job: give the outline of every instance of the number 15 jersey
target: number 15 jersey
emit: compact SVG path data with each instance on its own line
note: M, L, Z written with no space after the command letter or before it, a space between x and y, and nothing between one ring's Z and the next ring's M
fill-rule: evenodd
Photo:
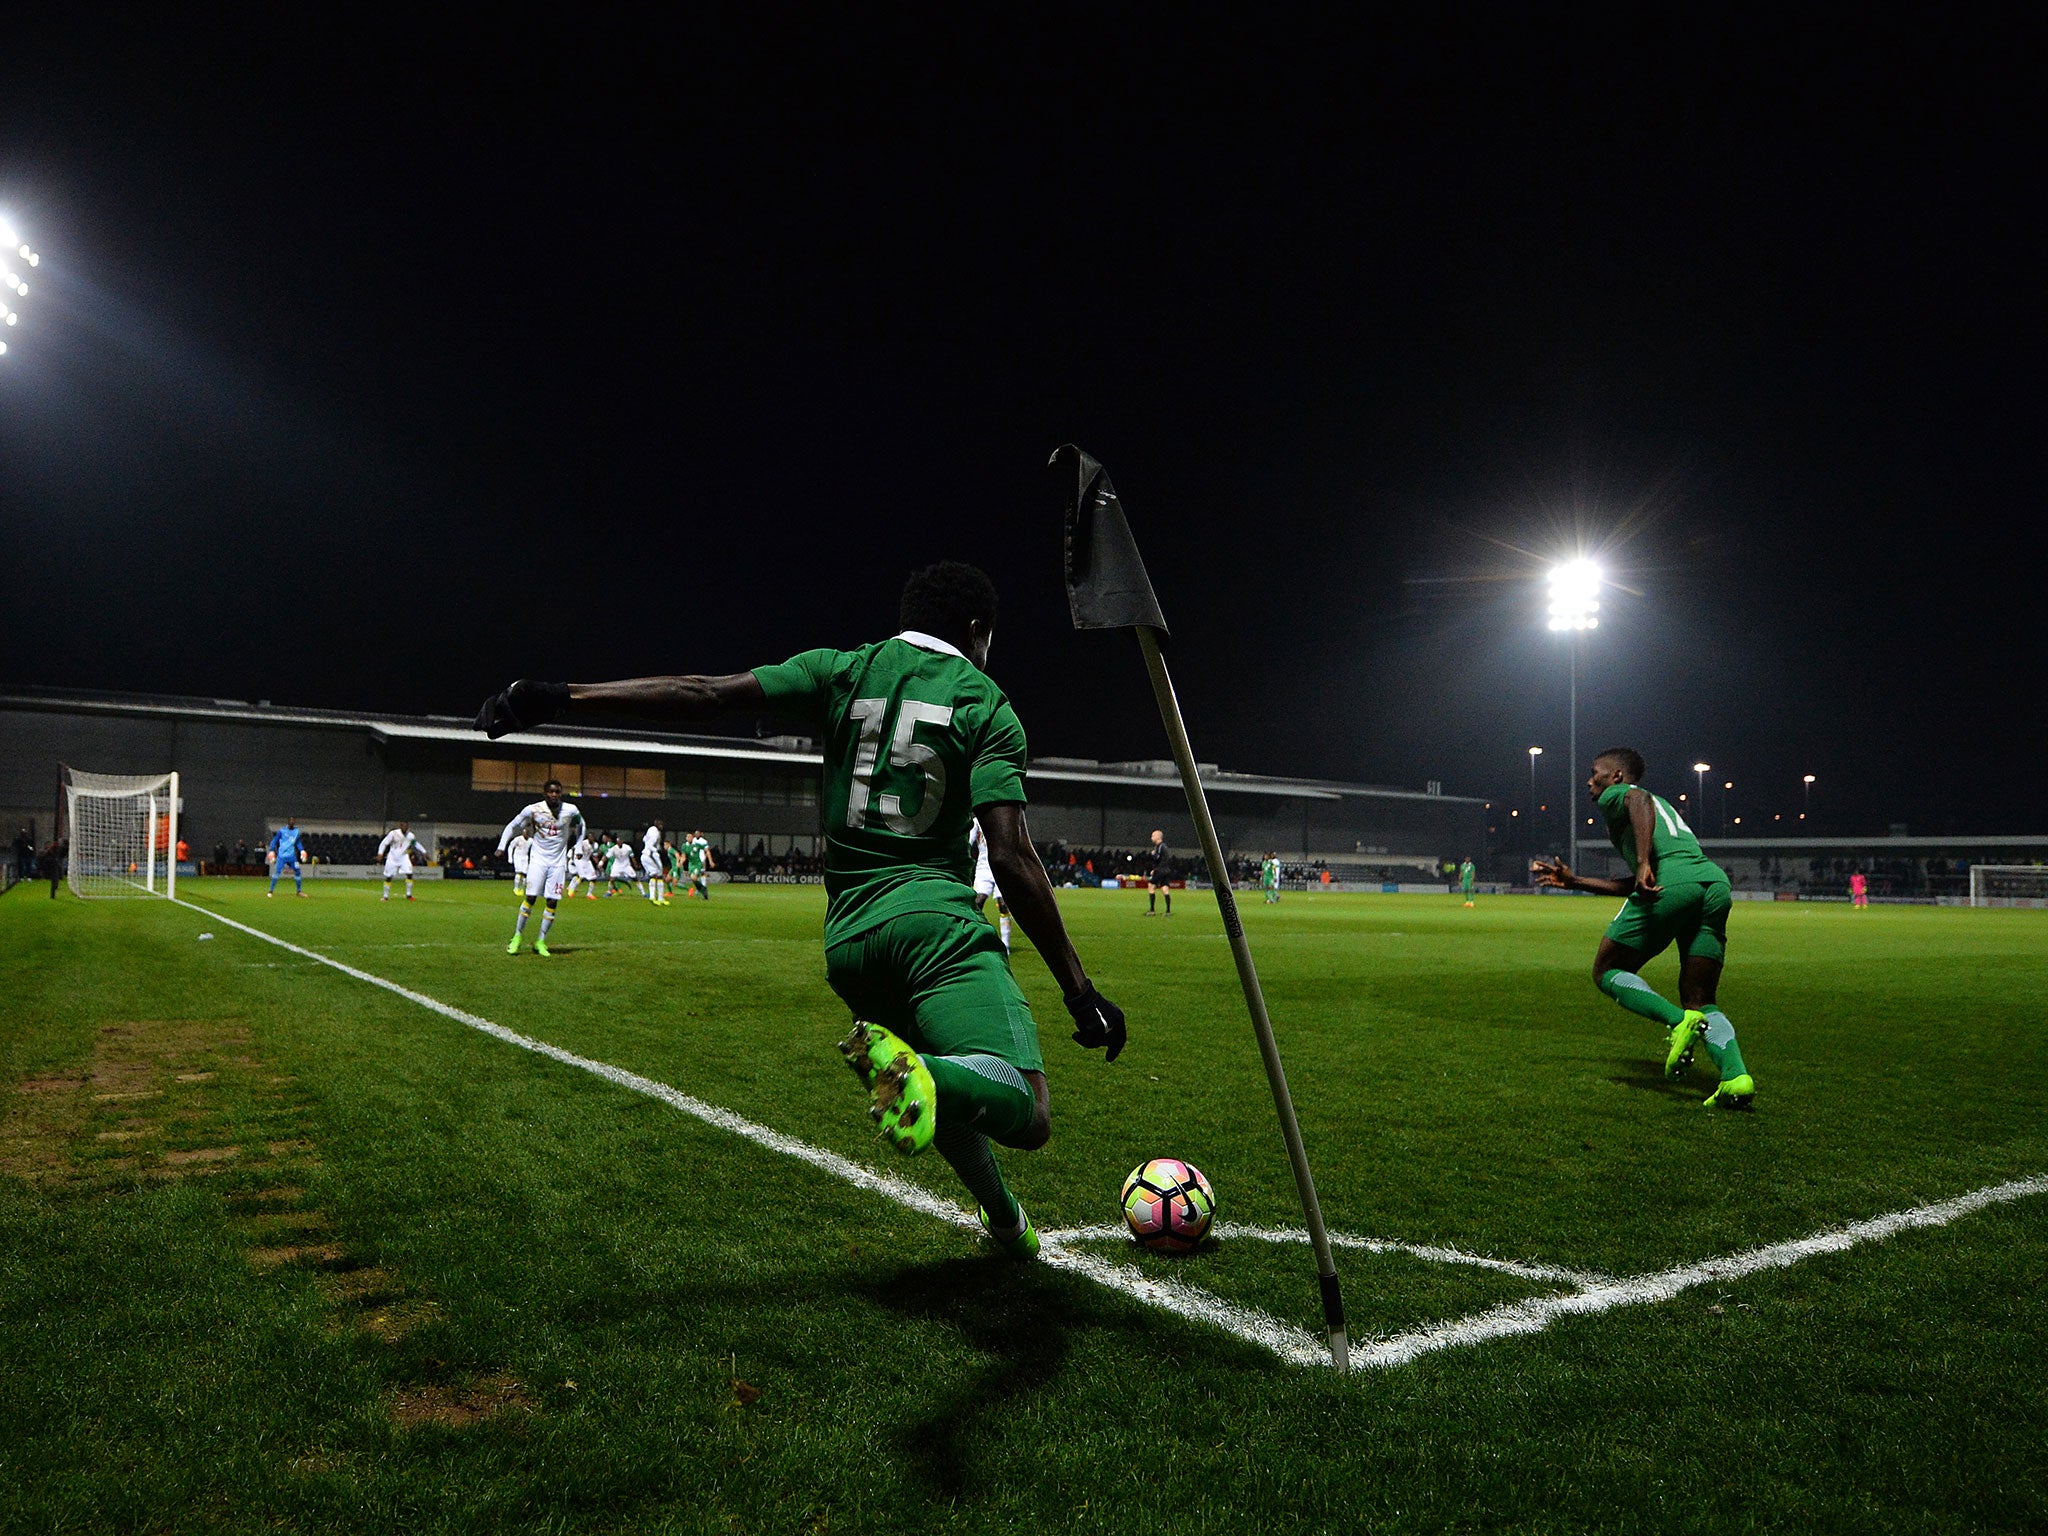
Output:
M815 728L823 744L822 802L828 946L866 931L906 911L973 911L967 833L975 811L990 804L1025 802L1026 741L1023 729L1002 691L952 644L921 633L909 632L852 651L814 650L754 671L776 715Z

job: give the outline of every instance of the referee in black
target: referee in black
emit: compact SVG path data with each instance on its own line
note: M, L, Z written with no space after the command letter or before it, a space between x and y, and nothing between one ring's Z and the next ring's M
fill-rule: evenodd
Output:
M1157 900L1160 893L1165 893L1165 914L1171 916L1171 891L1168 883L1172 873L1172 858L1164 840L1163 831L1155 829L1150 836L1149 863L1147 869L1148 909L1146 915L1154 915L1157 909Z

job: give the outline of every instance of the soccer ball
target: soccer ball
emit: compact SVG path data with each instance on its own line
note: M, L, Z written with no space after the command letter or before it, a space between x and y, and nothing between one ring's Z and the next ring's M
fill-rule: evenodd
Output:
M1147 1161L1129 1175L1122 1187L1123 1216L1137 1243L1162 1254L1192 1252L1209 1230L1215 1212L1215 1197L1207 1180L1198 1169L1178 1159L1160 1158Z

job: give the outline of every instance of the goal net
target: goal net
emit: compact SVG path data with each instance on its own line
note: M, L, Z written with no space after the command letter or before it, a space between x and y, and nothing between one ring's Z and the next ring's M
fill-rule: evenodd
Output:
M1970 868L1970 904L1974 907L2007 906L2017 905L2040 906L2048 905L2048 866L2001 866L1977 864Z
M67 875L70 889L82 899L175 894L179 806L178 774L143 776L97 774L67 767L63 769L64 810L69 841Z

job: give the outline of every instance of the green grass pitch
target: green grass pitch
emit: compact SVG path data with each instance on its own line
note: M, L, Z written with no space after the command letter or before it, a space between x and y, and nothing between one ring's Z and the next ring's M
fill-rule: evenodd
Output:
M1007 1265L960 1228L167 902L78 903L27 885L0 899L0 1520L10 1530L688 1531L1085 1530L2027 1530L2048 1502L2048 1196L2015 1200L1883 1241L1339 1378L1065 1269ZM1589 963L1610 903L1576 899L1293 896L1244 909L1333 1230L1620 1278L1671 1269L2048 1172L2048 913L1739 904L1723 996L1761 1089L1754 1115L1702 1110L1712 1074L1664 1083L1659 1032L1596 994ZM505 1026L958 1200L947 1168L880 1148L834 1045L846 1018L823 982L818 889L719 887L713 902L566 901L551 960L503 954L514 905L505 885L424 883L418 903L380 905L374 884L310 882L305 901L218 879L182 889L197 904ZM1184 1156L1211 1176L1226 1223L1291 1228L1301 1220L1213 900L1192 891L1149 920L1140 894L1064 893L1061 900L1090 973L1131 1014L1132 1046L1113 1067L1070 1046L1057 996L1028 952L1016 967L1041 1021L1054 1094L1052 1146L1004 1162L1042 1227L1113 1223L1120 1178L1148 1155ZM1391 1250L1339 1254L1354 1335L1367 1344L1561 1289L1561 1282ZM1076 1245L1105 1264L1313 1332L1319 1316L1307 1249L1228 1233L1182 1261L1103 1238Z

